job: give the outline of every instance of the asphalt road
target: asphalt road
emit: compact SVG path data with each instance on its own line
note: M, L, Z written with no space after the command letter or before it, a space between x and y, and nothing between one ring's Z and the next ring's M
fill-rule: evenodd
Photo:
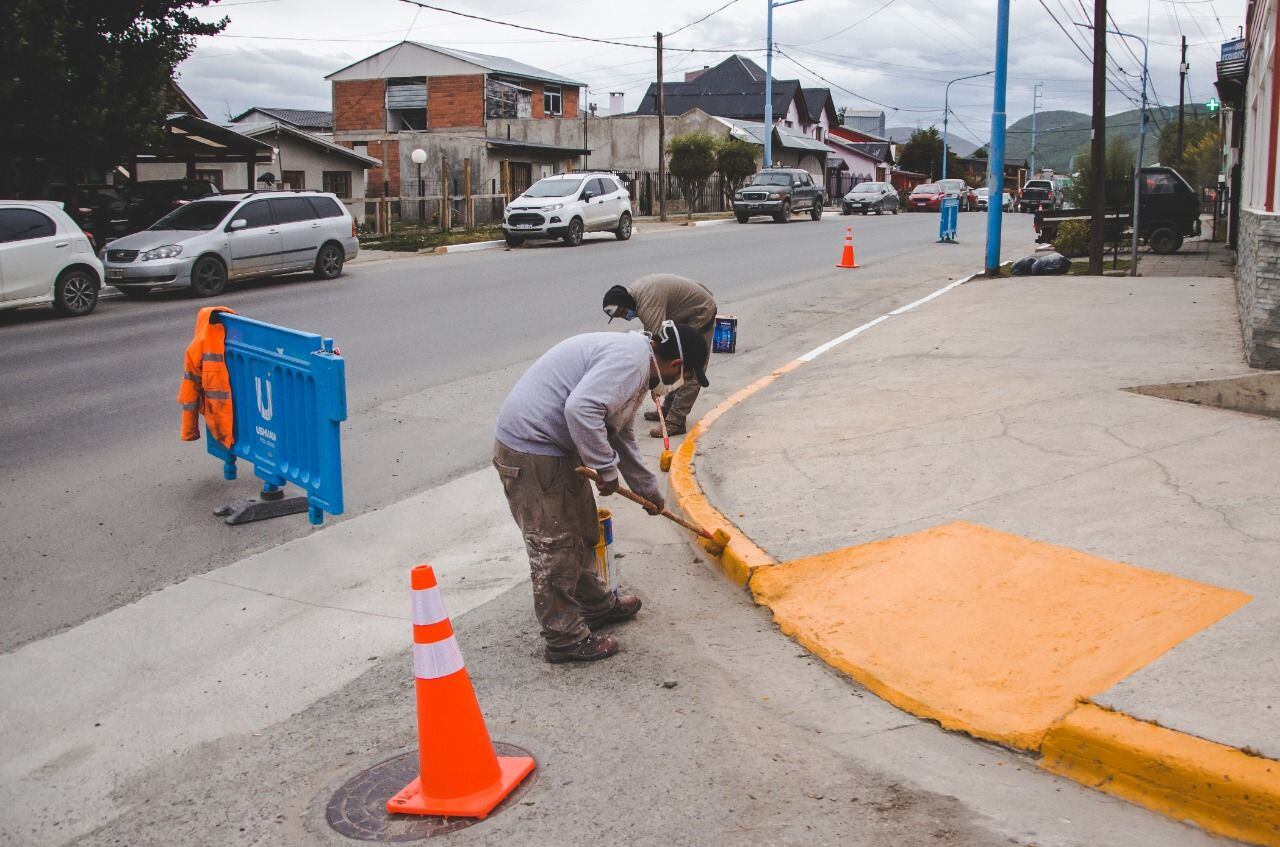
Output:
M356 263L337 281L300 277L240 284L217 301L248 316L333 336L346 356L350 419L342 431L347 517L379 508L483 466L488 461L492 418L508 387L533 358L566 335L605 328L599 298L610 285L662 270L703 280L741 321L740 354L716 357L709 372L715 395L837 333L863 309L873 316L881 303L901 303L981 264L985 214L961 216L961 245L937 245L935 215L807 220L641 232L628 244L598 235L577 249L549 246ZM226 501L255 494L258 487L247 467L235 483L226 483L202 444L180 442L176 392L196 310L207 303L167 294L142 302L108 298L87 319L57 320L46 309L0 313L0 499L5 541L0 558L0 652L69 627L162 587L308 533L303 515L232 528L210 513ZM1006 215L1006 257L1030 242L1029 216ZM847 223L855 224L860 271L835 271Z

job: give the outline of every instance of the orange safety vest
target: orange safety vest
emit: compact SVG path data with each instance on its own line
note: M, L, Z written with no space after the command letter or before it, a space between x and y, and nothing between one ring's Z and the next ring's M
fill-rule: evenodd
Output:
M211 435L229 450L234 443L234 419L229 377L225 362L225 327L220 323L211 323L211 316L216 312L235 313L227 307L215 306L200 309L193 337L185 352L184 371L178 397L182 410L181 439L187 441L198 440L200 436L197 420L198 414L203 414Z

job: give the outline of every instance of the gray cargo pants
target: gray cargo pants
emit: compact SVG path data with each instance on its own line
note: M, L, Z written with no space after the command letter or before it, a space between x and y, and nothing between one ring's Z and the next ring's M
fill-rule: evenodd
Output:
M683 386L669 395L665 400L664 407L664 417L668 427L685 427L687 419L701 390L701 386L696 379L687 379ZM704 334L709 350L711 349L714 327L714 320L711 326Z
M549 647L568 647L591 635L583 616L601 615L612 608L616 599L596 573L595 566L599 527L596 505L590 482L574 471L580 463L577 456L563 457L537 455L514 451L495 440L493 463L500 477L513 518L522 531L530 564L535 613Z

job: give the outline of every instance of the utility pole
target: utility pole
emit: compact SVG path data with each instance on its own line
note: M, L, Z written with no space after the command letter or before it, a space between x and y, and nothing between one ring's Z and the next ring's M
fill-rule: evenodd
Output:
M998 0L994 89L989 158L987 233L985 264L985 276L992 277L999 275L1003 206L1002 202L1005 164L1006 100L1009 28L1010 0Z
M1105 191L1106 72L1106 0L1094 0L1093 45L1092 116L1091 173L1091 214L1089 260L1089 275L1102 276L1104 261Z
M1187 42L1184 34L1181 41L1180 81L1177 136L1178 167L1182 165L1184 157L1184 114L1186 79L1189 68L1187 61Z
M1031 145L1029 166L1029 170L1033 178L1036 171L1035 164L1036 156L1037 119L1038 101L1042 96L1043 82L1037 82L1033 88L1033 105L1031 135Z
M764 114L763 167L768 168L772 166L772 141L773 121L772 98L772 70L773 44L772 29L774 8L792 4L802 0L766 0L767 8L766 47L766 68Z
M661 221L667 222L666 197L665 128L665 112L663 70L663 33L656 33L657 53L657 96L658 129L659 139L659 213Z

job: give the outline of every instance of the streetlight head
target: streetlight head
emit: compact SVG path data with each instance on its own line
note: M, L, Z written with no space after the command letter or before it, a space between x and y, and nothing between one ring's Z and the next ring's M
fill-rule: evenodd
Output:
M417 164L421 165L427 161L427 152L421 148L415 148L410 155L412 161Z

